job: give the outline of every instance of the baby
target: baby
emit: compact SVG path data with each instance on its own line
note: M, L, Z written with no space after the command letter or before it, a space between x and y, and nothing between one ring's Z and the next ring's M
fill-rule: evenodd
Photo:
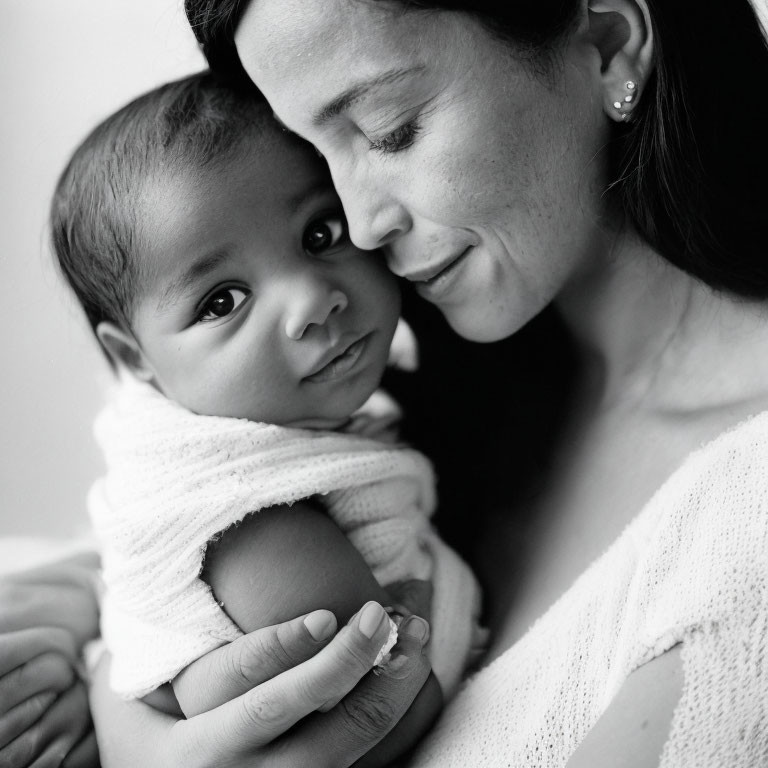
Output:
M427 522L435 503L429 462L416 452L376 436L375 427L359 435L359 410L376 391L387 362L400 311L399 290L379 253L360 251L350 243L343 214L324 162L301 140L281 130L259 93L239 90L203 73L166 85L139 98L106 120L79 147L59 181L52 207L53 240L58 260L121 380L95 426L109 469L92 491L89 508L102 545L105 585L101 630L113 656L112 687L129 698L149 695L206 652L243 633L328 607L345 623L365 601L392 602L384 586L413 579L429 580L433 590L429 652L434 672L395 734L368 754L372 765L389 763L429 726L445 693L452 693L476 644L479 592L469 569L436 535ZM179 706L188 717L200 710L194 693L175 685ZM370 632L391 619L374 616ZM383 658L397 636L393 628Z

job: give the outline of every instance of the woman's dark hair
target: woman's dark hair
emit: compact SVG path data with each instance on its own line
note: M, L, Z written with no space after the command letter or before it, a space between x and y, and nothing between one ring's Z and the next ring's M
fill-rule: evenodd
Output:
M93 330L101 321L110 321L128 329L134 304L148 276L140 254L141 225L140 213L148 183L187 168L199 169L224 158L236 148L247 145L250 150L257 145L256 136L280 132L263 97L251 86L247 91L223 81L219 76L205 71L162 86L135 99L98 125L76 150L58 181L51 206L50 221L53 246L60 268L82 307Z
M629 123L617 126L615 141L610 148L614 163L612 191L642 237L672 263L715 288L754 298L768 297L768 159L762 86L768 81L768 47L749 0L730 0L727 9L717 0L648 0L656 47L656 66ZM461 11L477 19L493 33L524 47L529 58L539 55L545 64L577 16L579 0L517 0L511 3L398 0L407 9ZM250 0L184 0L187 16L211 68L241 83L248 78L235 50L234 33Z

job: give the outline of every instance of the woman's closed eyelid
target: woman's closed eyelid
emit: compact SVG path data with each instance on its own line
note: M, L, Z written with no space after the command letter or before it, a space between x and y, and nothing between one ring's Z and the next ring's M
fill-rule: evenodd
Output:
M416 119L403 124L386 135L378 139L369 139L370 149L386 154L391 154L406 149L411 146L421 129L420 125Z
M390 125L397 125L380 137L374 138L377 132L372 129L366 135L370 149L385 154L389 154L404 150L411 146L423 129L424 122L435 110L434 97L416 107L401 111L395 119L388 121Z

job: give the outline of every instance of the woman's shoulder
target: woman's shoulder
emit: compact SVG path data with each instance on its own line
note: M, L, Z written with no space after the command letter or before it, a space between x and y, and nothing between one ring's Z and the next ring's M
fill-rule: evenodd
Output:
M765 585L768 559L768 411L752 417L725 432L693 453L651 500L643 513L649 522L642 530L643 555L636 571L637 587L649 614L648 627L680 627L744 616L751 612L768 610L760 596Z
M761 527L768 524L768 511L765 506L768 501L768 410L748 418L728 429L693 452L680 467L655 494L648 504L647 510L657 512L671 524L676 520L680 526L720 526L724 524L733 525L734 518L745 520L754 519Z

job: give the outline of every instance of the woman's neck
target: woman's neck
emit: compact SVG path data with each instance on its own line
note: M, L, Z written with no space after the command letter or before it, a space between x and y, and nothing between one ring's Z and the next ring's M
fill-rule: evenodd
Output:
M588 380L593 383L603 407L639 406L686 412L722 407L752 399L768 406L768 302L750 301L715 291L667 262L637 237L624 235L618 239L609 256L577 277L556 303L583 353Z

